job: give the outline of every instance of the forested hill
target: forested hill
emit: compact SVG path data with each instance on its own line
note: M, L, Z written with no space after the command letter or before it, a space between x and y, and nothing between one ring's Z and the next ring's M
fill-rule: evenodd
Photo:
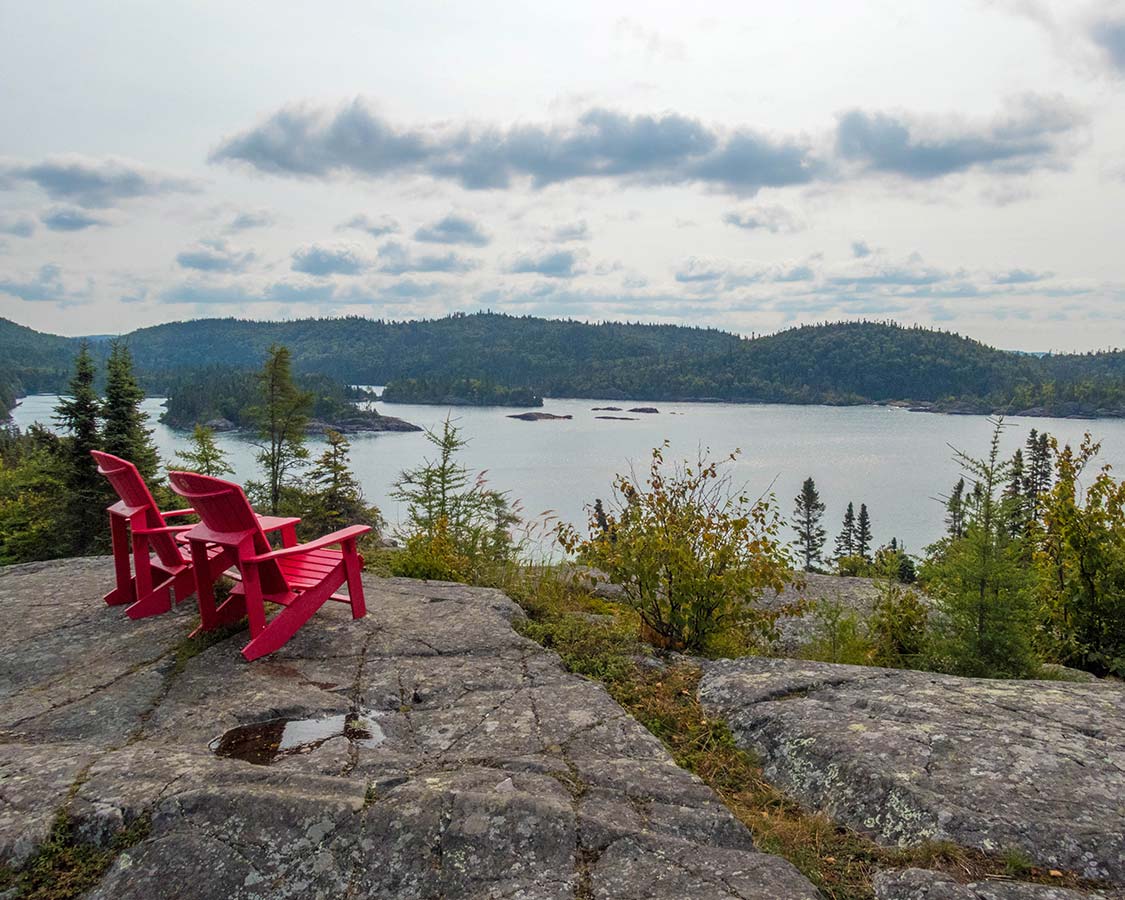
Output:
M546 396L648 399L720 399L741 401L847 403L879 401L910 401L969 411L1037 411L1064 414L1125 414L1125 352L1040 357L1000 350L951 333L884 323L854 322L801 327L751 340L713 329L616 323L596 324L484 313L402 323L357 318L261 322L232 319L202 319L141 329L125 336L142 374L225 365L245 369L259 366L270 343L283 343L291 349L295 369L355 383L381 384L408 379L477 379ZM42 334L0 319L0 348L14 347L0 358L0 384L22 381L25 390L58 389L64 382L61 373L76 341Z

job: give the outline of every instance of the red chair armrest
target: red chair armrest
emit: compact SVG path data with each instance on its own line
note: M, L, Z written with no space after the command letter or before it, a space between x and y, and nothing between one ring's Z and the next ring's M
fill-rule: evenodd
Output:
M194 515L196 511L192 508L182 509L184 510L162 511L160 514L166 518L171 517L178 517L186 515Z
M300 517L282 517L266 515L258 515L259 524L264 532L270 532L279 530L291 525L299 524L301 520Z
M260 563L292 555L297 555L334 544L351 542L361 535L372 531L371 527L364 525L353 525L312 541L245 558L240 562L249 563Z
M197 526L190 524L177 526L168 526L152 528L133 528L133 534L138 535L165 534L176 534L182 532L189 531Z

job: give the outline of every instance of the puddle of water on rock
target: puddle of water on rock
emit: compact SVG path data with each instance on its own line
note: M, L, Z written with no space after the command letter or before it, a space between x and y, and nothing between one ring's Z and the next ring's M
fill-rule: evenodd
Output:
M228 731L210 743L209 747L216 755L238 759L258 765L268 765L283 757L312 751L333 738L342 736L358 746L368 748L376 747L385 740L385 733L376 720L382 716L382 712L365 710L358 713L341 714L317 718L297 719L280 718L239 726Z

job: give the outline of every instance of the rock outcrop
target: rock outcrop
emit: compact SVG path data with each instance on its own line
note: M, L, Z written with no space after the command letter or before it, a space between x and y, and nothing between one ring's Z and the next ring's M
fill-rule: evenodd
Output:
M343 898L682 898L818 898L816 890L787 861L755 851L749 835L705 785L676 766L658 741L614 703L599 685L566 673L557 657L510 629L519 608L498 592L445 584L365 578L369 616L353 623L343 605L320 611L279 654L249 665L238 654L242 633L188 658L183 640L196 618L190 602L165 615L134 623L99 599L113 582L109 559L86 559L0 568L0 863L19 865L34 853L58 812L68 813L79 839L101 845L142 816L152 819L147 836L121 853L87 900Z
M889 843L946 840L987 850L1019 849L1037 864L1071 870L1085 877L1125 884L1125 692L1119 684L969 679L927 673L763 658L705 662L699 697L710 713L726 717L739 744L761 755L767 777L807 804Z
M1089 900L1090 894L1053 886L1005 880L992 880L962 884L945 874L922 869L899 869L877 873L874 878L875 900Z

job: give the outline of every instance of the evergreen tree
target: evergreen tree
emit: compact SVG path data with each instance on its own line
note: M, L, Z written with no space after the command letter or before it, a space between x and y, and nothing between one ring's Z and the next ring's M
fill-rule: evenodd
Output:
M826 507L821 501L812 477L808 477L804 482L800 493L795 499L794 521L792 525L798 534L798 545L800 553L804 560L805 571L812 571L814 561L819 561L825 541L825 530L820 524Z
M426 431L426 438L438 449L438 456L400 474L393 487L391 498L407 504L409 521L404 551L396 555L393 565L394 573L409 577L467 580L480 570L481 566L510 559L515 550L510 530L520 519L505 495L487 486L482 474L474 475L456 459L457 452L467 444L448 416L440 432Z
M121 341L113 341L107 364L106 394L102 409L104 419L102 446L105 451L132 462L146 480L152 480L158 472L159 458L151 437L151 432L146 428L147 416L139 407L144 395L134 376L132 357L127 347Z
M215 477L230 474L234 471L228 463L222 451L217 445L214 438L214 431L206 426L197 424L193 431L190 449L181 451L177 455L179 462L188 470L199 474Z
M1025 445L1027 450L1026 473L1024 480L1025 511L1029 521L1038 521L1041 513L1041 497L1050 489L1052 481L1052 468L1050 436L1047 432L1040 433L1032 428Z
M258 424L260 440L257 461L265 471L264 495L271 514L278 514L282 491L292 474L304 466L309 453L305 445L305 431L313 399L310 393L298 389L293 380L291 371L290 352L286 346L274 344L268 350L266 363L257 377L261 404L252 408L251 417Z
M835 542L835 555L837 559L854 556L856 551L855 540L855 519L854 504L849 502L843 519L841 531Z
M947 513L945 521L948 535L954 539L959 539L964 536L965 516L965 481L963 477L958 480L946 501L946 507Z
M55 421L67 433L59 446L61 477L67 493L66 538L72 552L81 553L105 542L105 508L108 503L108 488L90 454L91 450L100 449L100 428L101 404L94 388L95 368L87 344L83 341L75 362L75 370L68 386L68 395L60 398L55 410Z
M336 530L350 524L369 524L375 526L381 525L381 517L377 508L365 506L361 486L351 470L349 460L350 445L344 435L329 428L326 432L327 446L309 474L308 481L311 486L309 501L310 509L304 518L307 524L313 525L319 532Z
M1012 538L1005 526L1007 513L1000 490L1010 477L1011 461L1001 461L998 449L1003 422L996 419L988 456L977 460L959 451L956 456L975 486L967 517L964 537L951 541L943 554L934 559L927 574L927 584L936 597L946 623L943 666L963 675L997 677L1019 677L1029 675L1036 668L1030 645L1032 605L1028 567L1022 558L1020 541Z
M870 520L866 505L862 502L856 522L855 543L855 554L870 562L870 551L873 538Z
M1009 465L1009 473L1008 481L1003 493L1003 497L1007 514L1007 527L1010 534L1014 537L1018 536L1024 532L1028 523L1027 506L1024 491L1024 485L1026 477L1022 451L1017 448Z

